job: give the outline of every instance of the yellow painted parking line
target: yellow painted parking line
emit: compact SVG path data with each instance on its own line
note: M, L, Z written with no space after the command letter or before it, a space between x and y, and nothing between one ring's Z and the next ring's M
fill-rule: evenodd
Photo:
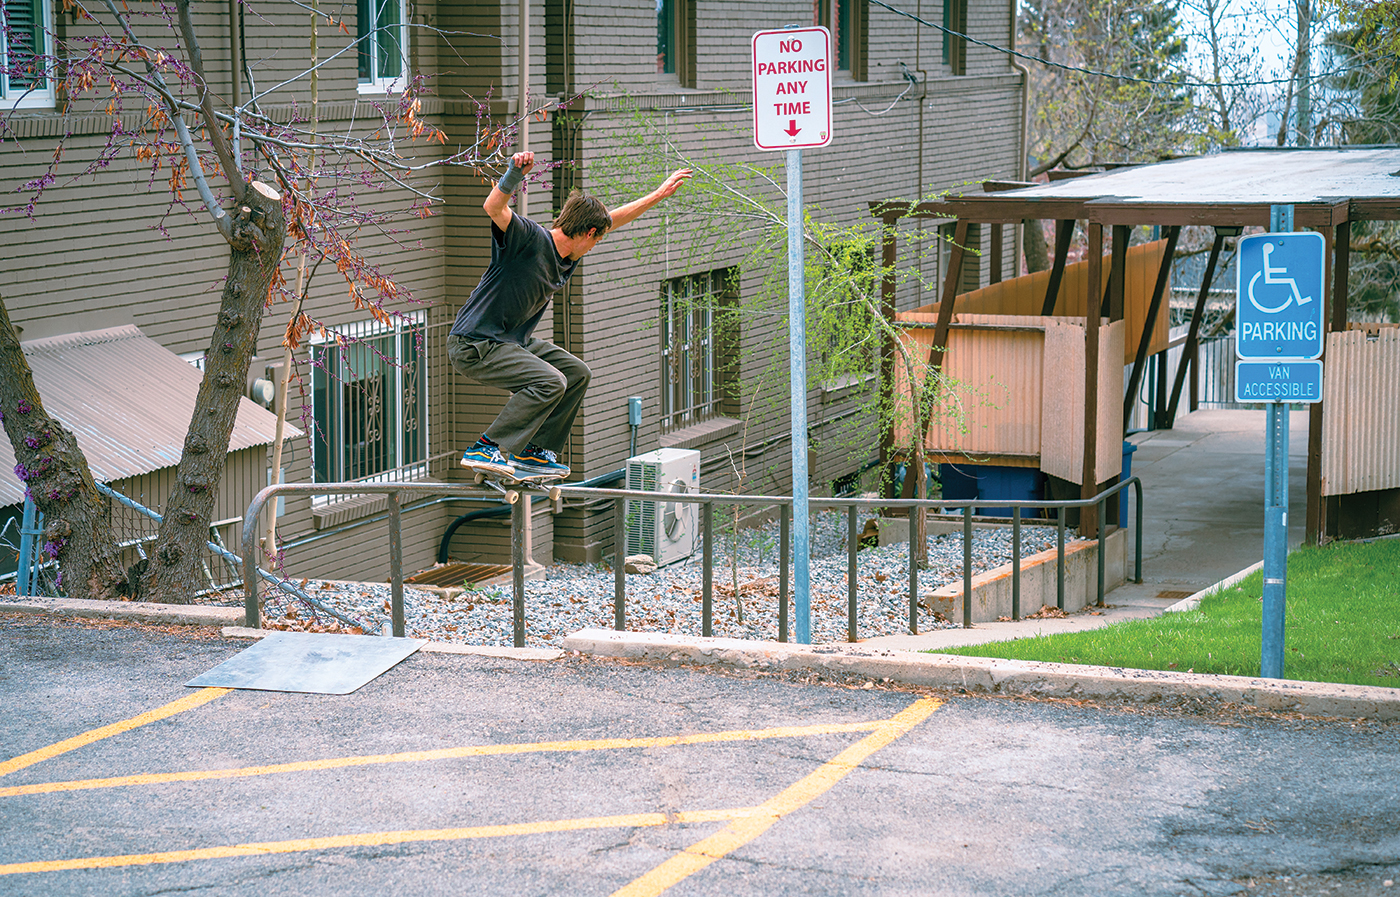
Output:
M759 836L786 815L804 806L827 791L872 754L901 737L932 714L943 702L937 699L923 698L882 724L876 731L840 753L817 770L756 808L757 812L737 818L722 830L696 843L614 893L613 897L646 897L657 895Z
M470 746L435 750L337 758L229 769L187 771L44 783L0 788L1 797L83 790L237 778L396 763L408 763L490 756L549 752L577 752L645 748L837 734L874 730L886 725L886 721L865 721L853 723L820 724L751 730L738 730L670 736Z
M120 734L203 705L222 696L232 690L227 688L205 688L162 707L119 722L102 727L0 763L0 777L114 735Z
M649 813L430 830L409 830L243 844L187 850L16 863L0 865L0 876L19 874L136 866L362 847L380 846L419 842L463 840L551 833L606 828L627 828L729 821L753 812L755 807L666 813Z

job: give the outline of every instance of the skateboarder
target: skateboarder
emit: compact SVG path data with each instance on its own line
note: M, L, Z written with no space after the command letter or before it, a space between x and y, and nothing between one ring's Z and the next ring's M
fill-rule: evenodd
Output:
M592 376L587 364L552 343L531 336L551 296L567 283L581 259L609 232L630 222L671 194L692 175L690 169L677 170L652 192L610 212L599 200L576 189L570 195L549 230L510 209L508 200L534 165L533 152L515 153L506 171L482 205L492 221L491 261L480 282L458 313L448 339L448 356L455 369L479 382L513 393L496 419L461 459L462 466L516 479L563 479L571 471L557 460Z

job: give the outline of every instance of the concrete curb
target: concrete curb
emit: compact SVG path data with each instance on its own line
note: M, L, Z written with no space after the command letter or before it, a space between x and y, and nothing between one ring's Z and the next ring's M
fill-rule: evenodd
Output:
M158 603L35 597L31 598L9 598L0 602L0 612L41 613L58 616L135 621L153 623L210 626L228 626L242 623L245 610L238 608L197 605L177 605Z
M584 629L563 640L565 649L591 655L639 660L773 670L807 669L980 694L1124 700L1145 705L1175 698L1236 703L1276 712L1293 712L1314 716L1400 720L1400 690L1380 687L1167 672L865 649L854 646L810 646L782 643Z
M1161 612L1166 613L1190 611L1198 608L1203 598L1233 586L1255 572L1262 569L1264 561L1262 560L1169 606Z
M47 614L52 616L118 620L151 623L219 627L223 636L234 638L260 638L276 630L247 628L242 625L245 614L242 608L118 601L44 598L16 598L0 601L0 612ZM563 657L566 652L560 649L460 645L447 643L429 642L419 650L436 653L476 655L527 661L555 660Z
M511 647L462 645L429 641L420 648L419 652L483 656L524 661L540 661L555 660L565 656L566 651L562 649L542 648L519 648ZM239 626L230 626L222 628L221 632L225 637L236 638L258 639L278 630L256 629Z

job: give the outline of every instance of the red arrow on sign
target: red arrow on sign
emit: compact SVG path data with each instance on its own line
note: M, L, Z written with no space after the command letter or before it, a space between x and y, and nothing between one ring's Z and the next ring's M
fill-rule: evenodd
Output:
M801 129L797 127L794 119L790 121L789 127L783 131L790 136L794 137L799 133Z

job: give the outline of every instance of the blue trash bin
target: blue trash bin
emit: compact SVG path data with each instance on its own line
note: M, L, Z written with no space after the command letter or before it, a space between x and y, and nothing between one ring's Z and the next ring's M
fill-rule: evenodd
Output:
M977 498L987 500L1013 500L1038 501L1044 499L1044 476L1038 468L1002 466L983 466L978 469ZM978 515L1011 518L1013 509L1007 507L977 508ZM1023 509L1022 519L1038 516L1038 509Z
M1124 440L1123 444L1122 471L1120 475L1120 482L1124 481L1131 477L1132 455L1137 450L1137 446ZM1128 524L1128 515L1129 493L1136 491L1130 487L1119 491L1118 526L1126 528Z

